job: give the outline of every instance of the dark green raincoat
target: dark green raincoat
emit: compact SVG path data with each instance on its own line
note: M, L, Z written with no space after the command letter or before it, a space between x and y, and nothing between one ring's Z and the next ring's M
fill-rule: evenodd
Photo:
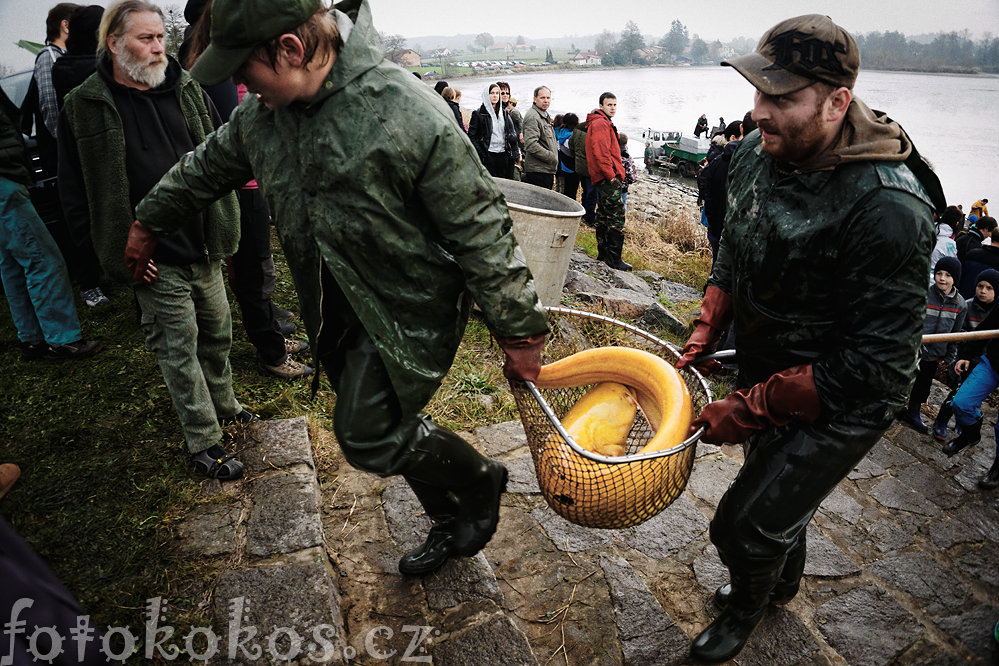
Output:
M229 189L255 176L271 211L299 294L303 317L314 344L321 326L320 262L326 264L377 347L405 412L421 410L449 369L463 333L472 299L479 305L489 327L496 336L526 336L546 331L546 318L535 293L530 272L512 234L512 224L504 200L444 101L409 73L383 59L367 1L348 0L335 6L355 22L327 79L314 101L271 111L248 95L227 123L175 166L137 207L137 218L158 235L172 232L177 221Z
M922 174L926 188L903 161L856 161L828 169L802 173L785 171L762 149L759 131L745 138L732 160L728 180L728 209L719 254L708 283L732 295L741 386L751 386L788 367L811 363L825 418L848 413L865 427L885 427L905 400L914 374L927 296L925 277L934 240L931 195L941 191L933 173Z

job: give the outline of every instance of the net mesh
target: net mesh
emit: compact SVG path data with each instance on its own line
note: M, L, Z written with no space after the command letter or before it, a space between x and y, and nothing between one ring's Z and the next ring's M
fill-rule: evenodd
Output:
M593 459L594 455L565 440L558 431L554 421L524 382L510 381L528 441L542 494L555 512L573 523L593 528L621 528L639 524L661 512L681 494L689 480L699 433L667 452L659 452L652 457L636 457L655 433L639 409L627 439L625 455L610 462ZM544 362L549 363L592 347L619 346L637 348L657 355L675 365L680 353L675 347L631 325L597 314L561 308L549 308L549 322L552 333L546 346ZM555 418L561 419L591 386L537 390ZM711 393L705 381L697 373L684 369L679 372L689 390L695 414L711 401Z

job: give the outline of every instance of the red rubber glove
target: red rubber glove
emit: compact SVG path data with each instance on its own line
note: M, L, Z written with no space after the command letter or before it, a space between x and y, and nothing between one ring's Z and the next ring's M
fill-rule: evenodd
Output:
M546 334L537 334L526 337L514 337L498 338L497 340L505 354L503 373L506 378L524 381L535 381L540 371L542 354L545 344Z
M675 367L680 369L693 363L694 359L701 354L714 352L732 320L731 309L732 297L715 286L708 286L702 301L700 316L694 320L695 327L682 351L682 355ZM718 361L710 361L705 363L694 364L699 371L710 374L722 371L723 365Z
M772 426L782 426L794 421L813 422L821 413L821 406L815 385L812 364L806 364L789 368L750 388L737 391L723 399L708 404L691 425L690 434L703 425L706 429L700 440L710 444L743 443L753 432Z
M136 282L150 284L158 279L158 269L151 258L158 244L157 236L144 227L139 221L135 220L130 228L125 250L125 263Z

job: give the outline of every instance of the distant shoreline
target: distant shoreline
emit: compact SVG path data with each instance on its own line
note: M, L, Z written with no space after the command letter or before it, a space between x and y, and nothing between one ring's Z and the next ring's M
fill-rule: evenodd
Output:
M495 74L500 79L505 76L514 76L538 73L542 71L577 71L581 72L648 69L702 69L713 68L721 65L668 65L664 64L620 66L589 65L585 66L571 65L567 63L560 63L556 65L545 67L525 67L521 69L508 69L488 70L477 72L460 72L439 77L423 78L428 82L436 81L442 79L446 80L481 77ZM951 70L880 69L872 68L866 69L861 67L861 75L865 72L876 72L944 76L961 76L985 78L999 78L999 73L975 71ZM418 68L405 68L411 71L420 73L422 78L422 72L431 69L436 66L422 66Z

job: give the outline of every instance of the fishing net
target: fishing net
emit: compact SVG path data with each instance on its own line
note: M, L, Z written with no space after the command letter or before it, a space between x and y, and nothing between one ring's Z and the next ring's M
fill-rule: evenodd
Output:
M627 438L625 455L610 458L584 449L565 432L560 420L591 386L551 389L538 388L525 382L510 381L528 441L542 494L555 512L573 523L593 528L621 528L640 524L664 510L681 494L689 480L700 430L681 443L667 450L639 453L655 434L639 408ZM550 363L589 348L612 346L631 347L652 353L674 365L681 354L676 347L638 328L602 315L564 308L548 308L551 335L546 346L544 363ZM690 393L695 415L713 399L707 384L697 372L684 368L679 372Z

